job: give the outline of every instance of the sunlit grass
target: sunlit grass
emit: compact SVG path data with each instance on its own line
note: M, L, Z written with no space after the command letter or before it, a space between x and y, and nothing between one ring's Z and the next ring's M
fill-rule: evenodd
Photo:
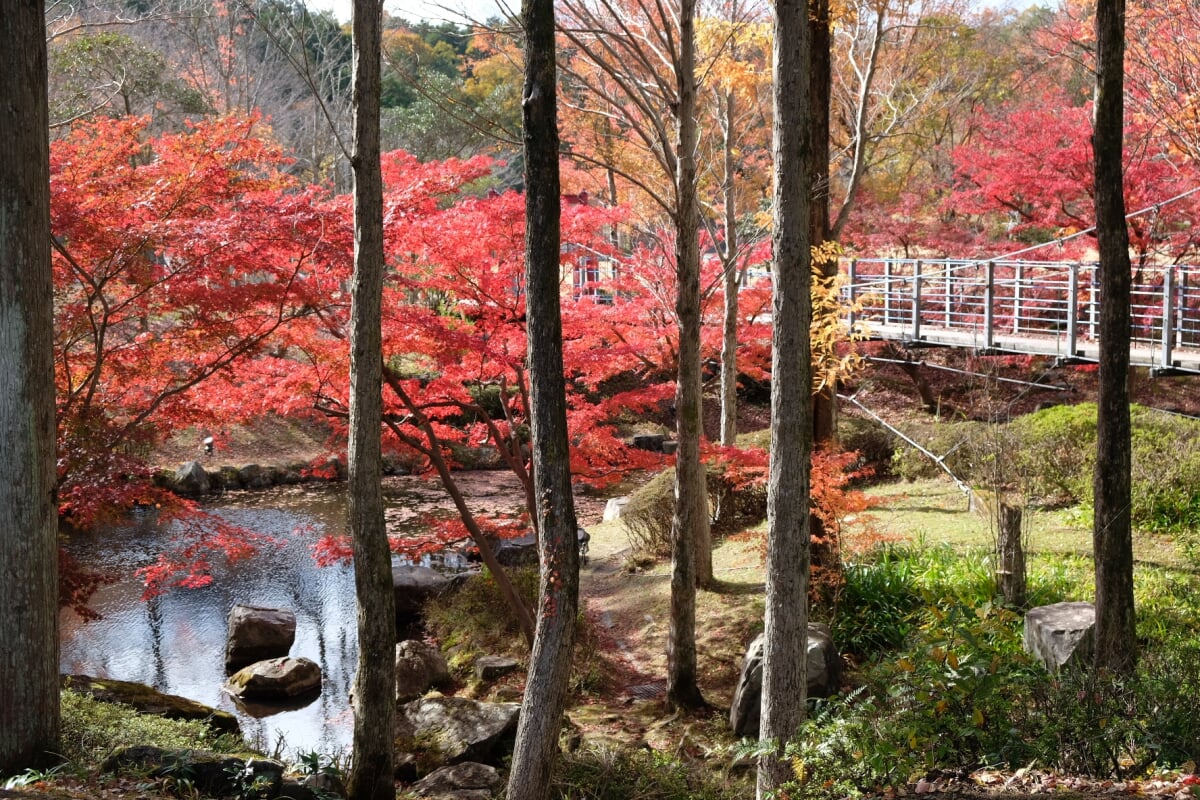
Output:
M884 535L910 542L945 543L956 549L991 548L994 541L993 526L986 514L974 509L980 504L969 502L967 496L949 480L926 479L910 482L895 482L871 487L866 492L879 503L871 512L868 524ZM1092 552L1091 509L1071 507L1060 509L1026 508L1024 521L1028 539L1027 551L1034 557L1051 554L1074 555L1090 558ZM1185 569L1193 566L1168 535L1136 532L1134 538L1134 558L1139 563ZM853 525L848 527L851 535L862 527Z

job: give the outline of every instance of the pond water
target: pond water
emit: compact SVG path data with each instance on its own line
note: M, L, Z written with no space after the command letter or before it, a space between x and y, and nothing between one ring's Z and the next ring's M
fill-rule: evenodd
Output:
M136 516L125 526L72 538L67 548L85 566L119 578L116 583L100 588L90 604L103 618L87 623L70 610L61 612L61 672L139 682L237 714L246 738L269 751L281 743L285 753L348 751L353 732L348 697L354 676L357 646L353 570L351 566L318 567L311 557L310 545L329 532L345 530L346 515L344 486L329 487L281 488L255 493L231 493L206 505L206 511L278 540L278 545L261 548L255 556L232 565L214 564L212 585L197 589L176 589L149 601L142 601L143 586L134 573L171 546L171 527L158 525L152 515ZM322 692L300 708L242 707L222 691L227 616L236 603L293 609L297 619L296 639L289 655L306 657L322 665ZM446 504L435 484L390 482L387 494L389 529L425 509ZM493 486L482 492L486 506L512 506L512 486Z

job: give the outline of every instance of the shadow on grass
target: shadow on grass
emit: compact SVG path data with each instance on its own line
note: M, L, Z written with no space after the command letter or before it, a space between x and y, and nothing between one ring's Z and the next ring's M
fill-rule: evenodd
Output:
M743 582L715 579L711 585L706 590L720 595L735 596L759 594L765 592L765 584L761 582Z

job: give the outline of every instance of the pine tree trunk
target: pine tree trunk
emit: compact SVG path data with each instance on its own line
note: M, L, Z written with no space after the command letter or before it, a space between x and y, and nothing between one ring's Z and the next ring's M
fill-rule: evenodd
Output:
M1096 18L1097 52L1097 83L1093 140L1096 214L1101 287L1097 449L1094 477L1094 524L1093 535L1096 593L1095 666L1125 673L1133 671L1137 658L1134 610L1131 501L1131 448L1128 381L1129 364L1131 268L1122 176L1123 124L1124 0L1098 0Z
M790 763L782 757L784 747L804 718L806 697L807 601L809 562L809 502L812 431L810 332L811 316L811 258L809 238L812 158L808 118L810 38L806 0L780 0L776 3L773 148L774 152L773 313L771 411L771 452L768 489L768 553L760 739L776 746L759 760L758 797L765 798L792 775Z
M59 730L57 519L55 496L55 395L53 365L53 304L50 251L47 74L43 3L24 0L6 4L0 22L0 138L8 149L0 163L0 358L5 390L0 393L0 459L8 473L0 485L0 656L0 776L45 763L57 749Z
M382 0L355 0L353 18L355 151L353 156L355 245L352 296L350 435L348 454L349 525L353 541L359 654L354 689L353 761L347 788L349 800L390 800L396 796L393 772L395 728L395 615L391 558L384 522L381 483L382 374L382 293L384 260L379 107Z
M571 484L563 363L560 297L560 192L556 98L555 38L553 0L525 0L521 13L525 31L525 83L523 102L526 204L526 293L532 451L536 506L532 510L538 523L541 560L539 615L506 795L509 800L545 800L550 796L551 780L571 668L578 602L579 570L577 528Z
M712 576L705 477L698 450L702 431L698 217L695 158L697 142L694 43L695 0L682 0L680 7L680 53L678 70L677 219L676 263L678 290L676 307L679 329L679 357L676 399L678 449L676 459L676 499L672 530L672 563L670 620L668 640L668 702L678 708L697 708L705 705L697 684L695 637L696 586Z

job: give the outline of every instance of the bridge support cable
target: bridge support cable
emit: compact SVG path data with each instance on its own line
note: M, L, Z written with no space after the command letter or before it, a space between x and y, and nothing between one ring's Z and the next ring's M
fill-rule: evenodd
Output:
M981 378L992 381L1014 384L1049 391L1069 391L1069 388L1055 385L998 376L936 364L925 361L915 361L900 359L891 359L872 356L863 356L863 360L874 363L903 365L901 364L909 364L968 376Z
M843 395L839 393L838 398L857 407L896 436L929 458L953 480L960 491L970 500L973 492L970 486L955 474L945 463L945 458L964 443L961 442L945 454L938 456L889 423L868 407L859 401L856 396Z
M1022 255L1053 245L1061 245L1066 242L1095 232L1097 227L1093 226L1073 233L995 257L992 260L1010 260ZM1126 221L1151 213L1156 214L1160 211L1162 207L1186 198L1200 191L1200 186L1198 186L1169 198L1125 215Z

